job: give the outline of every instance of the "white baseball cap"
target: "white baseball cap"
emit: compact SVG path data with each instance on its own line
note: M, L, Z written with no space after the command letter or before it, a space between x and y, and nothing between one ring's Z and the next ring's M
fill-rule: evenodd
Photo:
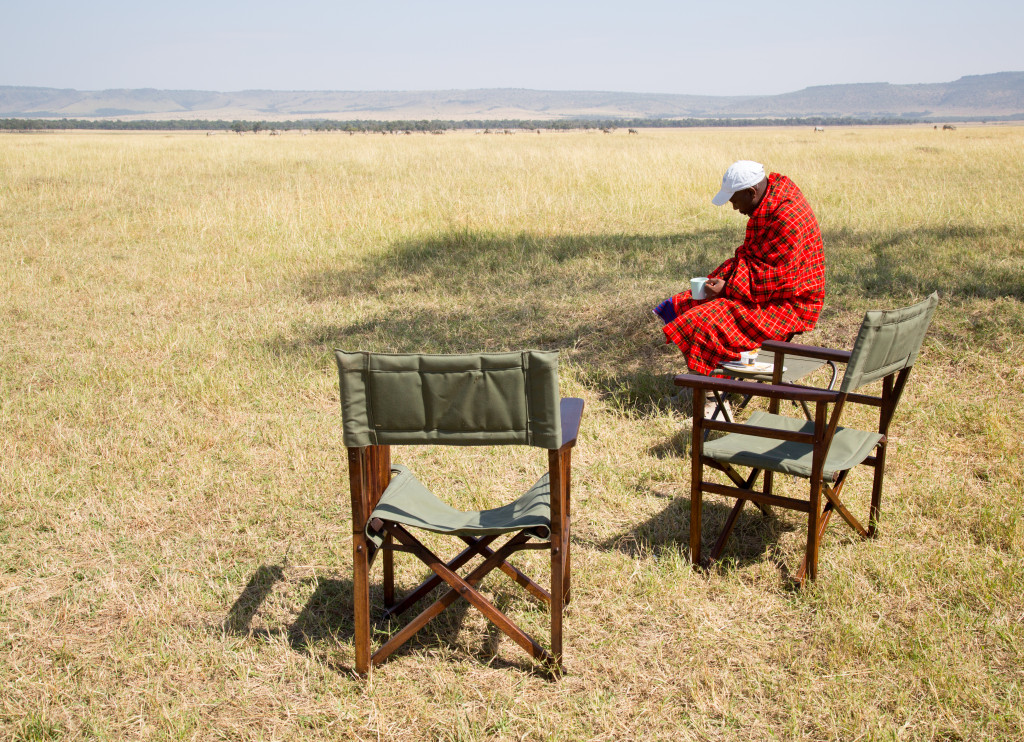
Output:
M717 206L721 206L727 203L736 192L755 186L765 178L765 170L761 164L753 161L741 160L732 164L724 174L720 191L713 197L712 203Z

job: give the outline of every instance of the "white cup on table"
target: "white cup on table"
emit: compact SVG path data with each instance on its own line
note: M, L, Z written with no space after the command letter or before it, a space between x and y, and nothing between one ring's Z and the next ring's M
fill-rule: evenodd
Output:
M752 366L757 363L758 353L758 349L747 351L740 352L740 362L746 366Z
M705 285L708 279L705 277L693 277L690 282L691 288L691 295L693 299L700 300L705 299L706 297Z

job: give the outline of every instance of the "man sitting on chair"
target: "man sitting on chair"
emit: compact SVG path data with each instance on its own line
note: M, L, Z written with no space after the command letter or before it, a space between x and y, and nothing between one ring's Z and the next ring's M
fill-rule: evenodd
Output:
M812 330L823 307L825 274L823 244L816 218L799 188L787 177L774 172L766 176L762 164L750 161L739 161L730 166L723 177L722 188L711 201L719 207L729 201L733 208L749 218L744 242L731 257L711 272L705 285L706 299L694 300L689 289L663 302L653 311L663 319L666 341L675 343L686 358L690 373L710 374L721 361L736 360L741 351L754 349L767 339L786 340L791 333Z

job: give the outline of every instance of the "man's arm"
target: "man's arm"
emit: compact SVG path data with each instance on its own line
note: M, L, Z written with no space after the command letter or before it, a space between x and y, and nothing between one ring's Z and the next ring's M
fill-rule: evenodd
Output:
M729 283L727 292L730 297L753 302L777 301L792 298L798 287L798 265L793 262L799 254L800 245L807 237L805 226L796 217L800 213L782 204L772 212L760 217L760 223L748 225L748 231L744 243L737 251L737 270Z

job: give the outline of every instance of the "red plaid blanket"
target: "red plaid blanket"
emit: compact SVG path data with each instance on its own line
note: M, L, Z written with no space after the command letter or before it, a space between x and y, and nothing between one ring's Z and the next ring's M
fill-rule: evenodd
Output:
M791 333L812 330L824 305L824 253L819 227L810 206L797 186L786 176L770 173L768 190L748 222L744 241L733 256L708 275L726 280L725 292L717 299L696 301L688 290L672 298L678 317L663 327L668 342L674 342L686 357L689 370L708 375L721 361L737 359L739 352L755 348L767 339L786 339Z

